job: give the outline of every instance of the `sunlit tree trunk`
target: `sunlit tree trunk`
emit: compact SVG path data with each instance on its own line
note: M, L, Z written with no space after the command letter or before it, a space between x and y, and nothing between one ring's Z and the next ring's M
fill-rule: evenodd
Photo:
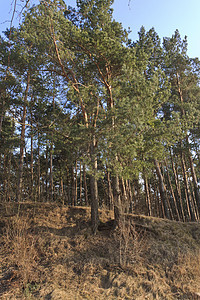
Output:
M176 200L174 192L171 181L168 169L168 167L166 159L165 158L165 163L167 176L170 189L170 190L172 197L174 205L175 211L176 217L177 215L177 220L179 221L181 220L180 217L177 204L177 200Z
M114 205L114 209L115 221L117 225L120 225L120 221L122 213L122 209L121 196L119 184L119 179L117 175L116 174L113 178L113 191Z
M41 181L40 183L41 173L40 158L40 134L38 129L38 156L37 167L38 175L37 173L38 181L38 188L37 186L38 191L38 195L37 199L40 203L41 199Z
M27 75L27 79L25 93L24 98L23 113L21 121L21 127L20 146L20 156L18 173L18 177L17 192L16 197L18 202L21 201L22 185L23 168L24 158L25 137L25 125L27 109L27 105L28 93L30 85L30 74L28 71Z
M148 215L150 216L152 215L151 204L150 194L149 191L148 180L145 174L145 170L143 173L144 181L145 192L146 198L146 203L148 211Z
M170 150L171 159L171 163L174 176L174 178L176 189L176 198L179 199L178 204L180 214L178 215L180 215L182 220L185 221L185 215L183 207L183 203L181 193L180 184L179 182L177 169L175 167L173 159L172 153Z
M74 166L72 165L70 169L71 169L71 205L74 206L76 205L75 194L75 177L74 170Z
M80 167L79 180L79 184L80 186L79 191L80 189L79 198L80 204L82 207L82 165L80 160Z
M111 182L110 171L109 172L107 165L106 167L107 171L106 169L107 185L108 192L107 195L108 193L107 197L108 197L107 205L110 211L111 210L113 209L113 197L112 186Z
M189 155L188 155L191 171L193 182L194 191L196 203L198 208L198 212L200 213L200 199L198 187L198 183L196 174L193 161L191 154L189 152Z
M75 166L75 188L74 203L75 207L77 204L77 195L78 197L77 188L77 161L76 159Z
M159 183L159 187L160 195L164 209L165 216L169 219L171 219L170 213L169 210L167 198L166 193L166 189L163 178L159 164L157 160L155 160L154 163L155 163L156 171L158 177Z
M184 180L185 192L186 199L187 203L189 218L190 221L195 221L196 219L194 209L192 202L190 190L188 180L186 169L185 158L183 153L181 153L181 159L183 175Z
M86 171L86 167L84 163L83 166L83 178L84 190L85 204L87 207L88 205L88 193L87 184Z
M49 175L50 179L50 195L49 199L52 203L53 201L53 144L51 141L50 150L50 171Z
M93 174L90 175L90 182L91 200L91 214L92 230L94 234L96 234L99 222L98 207L98 194L97 175L97 159L95 151L96 144L96 140L94 135L93 138L92 142L90 146L90 154L92 169Z

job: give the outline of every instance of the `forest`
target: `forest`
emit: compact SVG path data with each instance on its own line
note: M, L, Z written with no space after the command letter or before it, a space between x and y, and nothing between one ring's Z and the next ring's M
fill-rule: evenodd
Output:
M177 29L172 36L161 40L153 28L148 31L141 27L136 42L129 38L130 32L123 28L122 24L113 18L112 0L77 0L76 8L68 6L63 0L41 0L38 5L28 6L23 11L23 16L19 27L9 27L0 38L0 203L23 202L58 203L68 206L90 206L92 230L96 234L99 223L99 208L106 208L114 212L116 221L124 213L132 213L184 222L199 221L200 216L200 63L198 58L190 58L187 53L187 37L181 37Z

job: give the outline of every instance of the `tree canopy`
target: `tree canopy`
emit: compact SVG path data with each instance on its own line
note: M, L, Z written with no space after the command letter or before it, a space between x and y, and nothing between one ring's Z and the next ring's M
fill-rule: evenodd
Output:
M24 8L22 21L18 28L10 27L1 38L0 49L0 90L1 94L0 103L0 166L1 170L0 185L1 201L54 201L69 205L91 205L92 228L95 234L99 222L98 207L104 205L111 209L115 208L116 218L118 213L127 212L136 212L183 221L195 221L199 219L200 208L199 185L200 171L199 158L200 150L199 119L200 111L199 60L190 58L187 54L187 38L182 39L177 29L171 37L164 38L162 43L154 28L147 31L142 26L137 41L130 40L128 33L119 22L113 19L112 0L77 0L76 8L68 6L61 0L48 0L32 6Z

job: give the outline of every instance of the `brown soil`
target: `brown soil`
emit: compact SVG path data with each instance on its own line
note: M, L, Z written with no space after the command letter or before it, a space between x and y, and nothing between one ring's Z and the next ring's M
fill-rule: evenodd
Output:
M112 225L113 213L104 209L99 211L101 222L97 235L93 236L90 227L90 209L82 207L60 207L53 204L30 203L12 204L0 204L0 261L1 265L0 274L0 299L52 299L77 300L86 299L90 300L97 299L137 299L200 299L200 258L200 225L196 223L184 223L143 216L131 215L126 215L122 221L120 229Z

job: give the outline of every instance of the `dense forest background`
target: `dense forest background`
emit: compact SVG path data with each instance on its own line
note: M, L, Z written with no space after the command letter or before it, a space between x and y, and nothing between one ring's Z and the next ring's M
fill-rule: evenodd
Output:
M77 8L67 6L63 0L41 0L39 5L24 9L21 25L17 28L11 27L1 36L0 51L0 196L1 202L18 201L53 202L76 206L91 206L92 229L96 232L98 224L98 207L104 206L115 211L116 220L122 212L131 212L181 221L199 221L200 209L199 183L200 179L200 84L200 59L187 57L187 38L181 38L177 29L171 37L164 38L162 43L154 28L146 32L142 26L137 41L129 40L129 33L112 17L111 0L77 0Z

